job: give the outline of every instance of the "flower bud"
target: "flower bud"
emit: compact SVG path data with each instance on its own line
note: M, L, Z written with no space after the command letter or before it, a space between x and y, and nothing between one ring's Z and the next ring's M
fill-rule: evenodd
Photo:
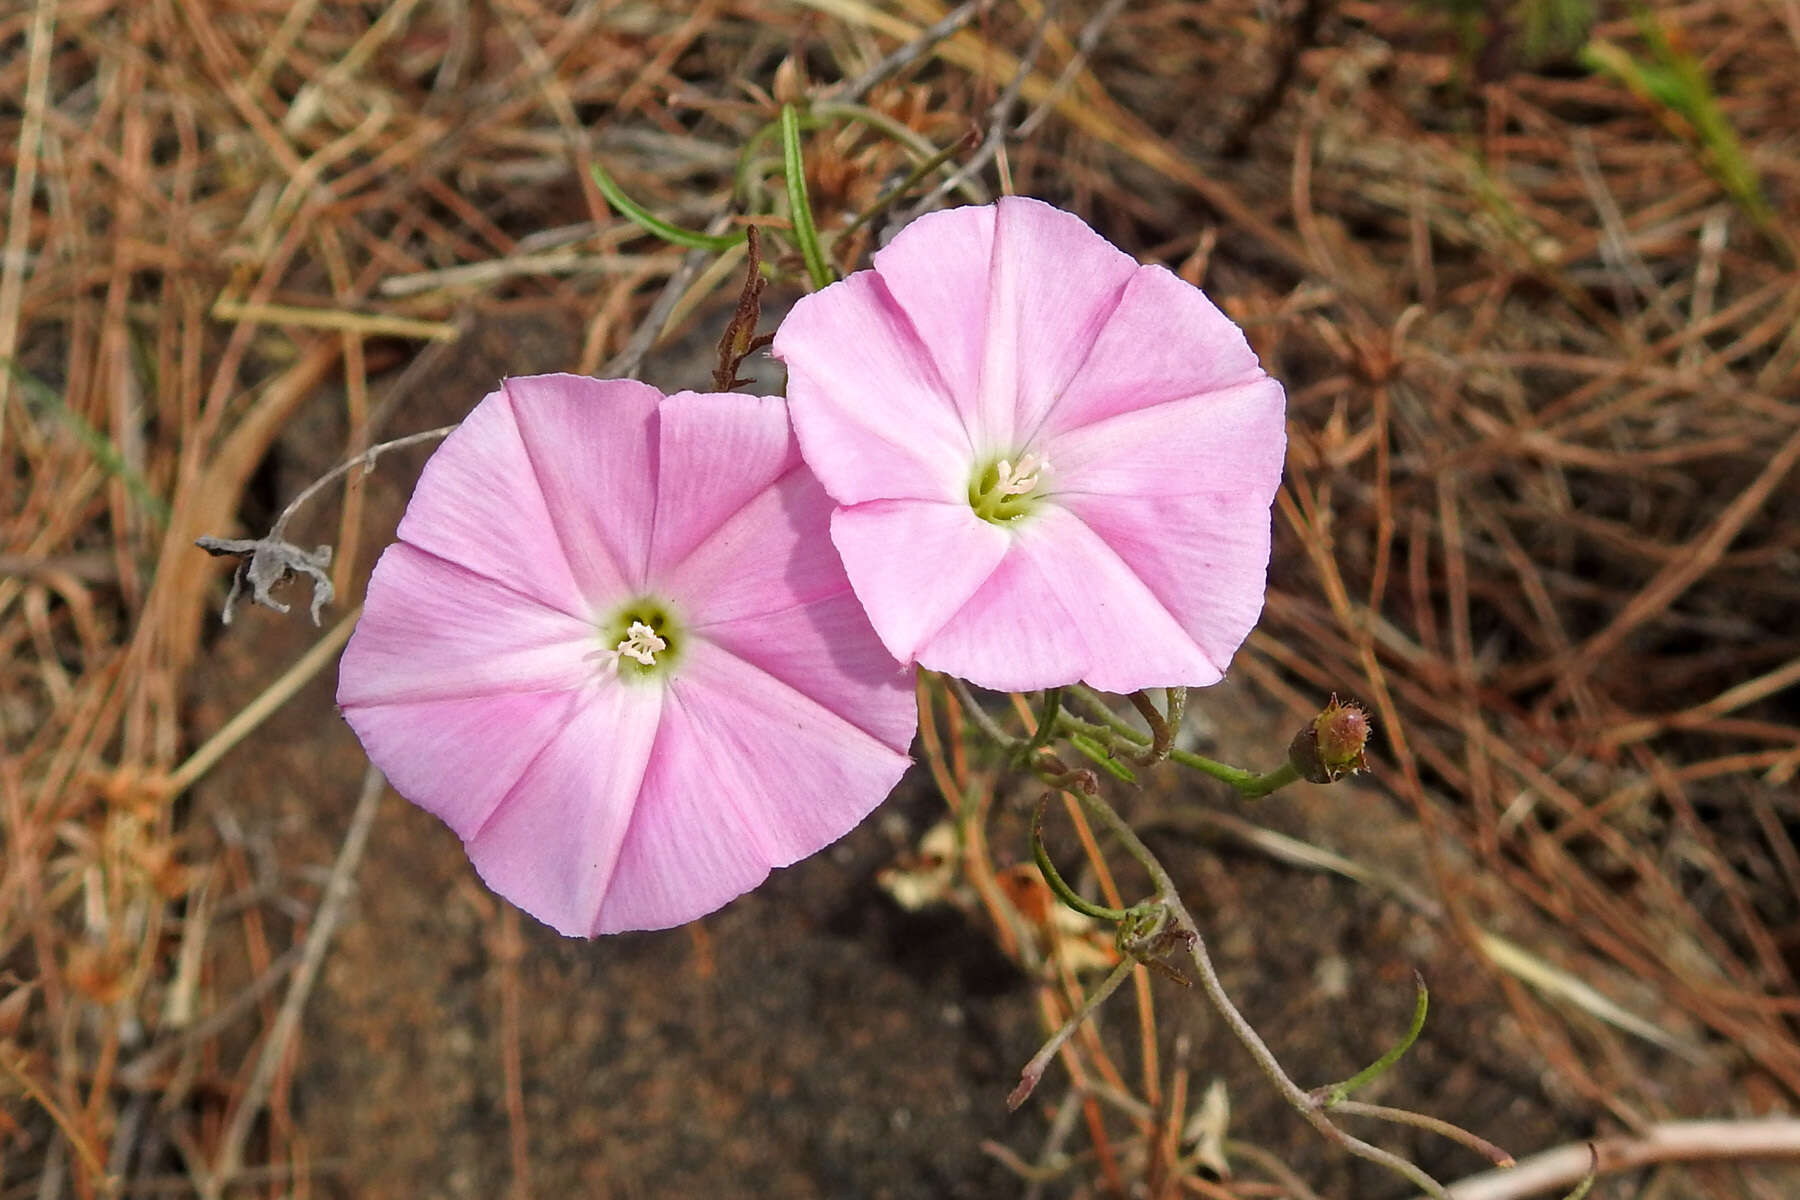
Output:
M810 84L803 61L791 53L778 64L773 77L773 97L779 103L804 104Z
M1367 768L1365 750L1372 727L1366 710L1355 701L1340 702L1334 693L1330 701L1312 721L1298 732L1289 747L1289 758L1305 780L1316 783L1329 783Z

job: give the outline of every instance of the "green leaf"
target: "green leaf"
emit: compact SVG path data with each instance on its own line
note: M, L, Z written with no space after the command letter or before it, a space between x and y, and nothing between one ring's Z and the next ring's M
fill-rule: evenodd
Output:
M835 281L835 274L827 263L819 238L807 193L800 137L800 122L798 113L791 104L784 104L781 113L781 132L783 147L783 157L793 236L801 252L815 290L822 289Z
M692 249L721 252L743 242L746 235L741 229L729 234L713 235L676 226L656 217L627 196L600 164L596 162L592 168L592 178L604 197L614 209L646 231L672 244Z

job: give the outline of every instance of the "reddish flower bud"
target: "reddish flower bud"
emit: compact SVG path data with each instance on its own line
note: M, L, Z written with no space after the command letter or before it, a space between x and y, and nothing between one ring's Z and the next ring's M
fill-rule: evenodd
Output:
M1334 693L1330 701L1310 723L1301 729L1290 744L1289 757L1304 779L1316 783L1329 783L1367 768L1365 751L1372 727L1366 710L1354 701L1340 702Z

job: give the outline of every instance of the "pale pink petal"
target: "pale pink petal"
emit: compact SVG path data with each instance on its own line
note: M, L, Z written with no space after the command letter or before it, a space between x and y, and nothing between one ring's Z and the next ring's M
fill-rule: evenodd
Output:
M656 389L633 380L598 380L572 375L544 375L509 379L503 386L554 529L575 580L591 602L617 601L641 590L648 562L656 483L656 411L662 396Z
M1139 265L1073 215L1024 196L998 200L982 385L984 424L992 436L986 447L997 452L1019 449L1077 375Z
M1067 511L1049 505L1008 532L1013 543L998 568L967 602L918 652L918 661L925 667L953 673L982 687L1020 692L1082 680L1102 690L1124 693L1147 687L1210 684L1221 678L1224 664L1212 661L1151 590L1103 540Z
M1200 291L1159 265L1147 265L1137 269L1080 370L1069 382L1041 428L1046 437L1127 411L1240 385L1264 376L1242 332Z
M860 272L799 301L778 329L772 351L787 364L789 407L803 454L830 494L841 503L854 503L876 496L900 496L943 500L966 494L971 453L969 440L943 381L901 312L873 272Z
M1043 444L1056 470L1051 502L1075 514L1143 584L1217 670L1223 671L1261 613L1270 545L1269 505L1279 484L1285 446L1284 407L1281 386L1261 373L1205 395L1133 410L1054 436ZM1116 691L1094 676L1088 682Z
M592 625L402 542L386 549L372 575L364 611L341 659L337 699L340 706L467 698L521 692L569 690L595 675L595 664L586 657L601 649Z
M669 688L663 728L596 927L600 932L676 924L708 912L759 883L771 867L784 866L819 850L847 833L887 795L908 765L906 755L752 666L704 642L691 648Z
M806 604L848 589L842 565L830 544L829 521L833 506L815 478L802 467L796 467L743 505L658 582L672 594L687 598L681 615L690 627L703 628L721 622L757 617Z
M1284 395L1281 386L1264 374L1210 393L1131 410L1040 440L1040 447L1052 463L1054 478L1050 494L1097 493L1120 495L1245 495L1266 510L1278 486L1285 455Z
M601 908L611 890L620 885L620 847L638 810L648 802L642 788L665 703L664 688L607 681L584 695L566 722L465 842L470 859L486 883L501 896L567 936L592 936L599 929ZM680 923L688 916L644 912L645 928Z
M1258 620L1263 604L1271 545L1268 487L1164 497L1140 496L1069 495L1060 500L1146 584L1213 663L1223 670ZM1090 682L1111 691L1126 691L1090 678Z
M910 677L883 648L856 599L830 536L831 502L811 474L799 467L738 511L667 578L669 594L694 598L683 612L690 633L732 652L865 730L901 748L910 742L916 723Z
M697 631L709 642L754 667L893 748L905 749L917 728L917 713L913 690L913 671L896 663L873 632L865 612L842 577L841 565L837 593L776 612L708 625Z
M461 838L472 836L533 761L566 724L579 699L580 692L533 692L473 698L346 705L342 712L371 759L399 793L443 820Z
M995 220L993 205L960 207L926 214L911 222L871 259L885 293L900 307L944 383L965 426L976 430L988 312Z
M901 663L914 662L920 649L986 582L1008 551L1010 533L978 518L966 503L944 504L910 500L889 500L838 509L831 519L831 535L857 596L886 649Z
M653 578L676 565L751 501L800 464L791 433L785 403L780 397L683 392L666 398L658 411L658 478L651 566Z
M995 205L955 209L918 218L872 259L874 268L905 312L940 368L963 415L978 456L1015 452L1076 373L1138 265L1075 216L1028 197L1004 197Z
M575 616L585 615L587 607L550 520L505 393L496 392L483 399L429 459L398 529L398 537L432 554Z

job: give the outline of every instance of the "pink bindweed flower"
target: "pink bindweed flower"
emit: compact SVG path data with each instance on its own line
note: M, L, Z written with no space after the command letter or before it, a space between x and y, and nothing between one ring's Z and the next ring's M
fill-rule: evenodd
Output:
M397 533L372 575L364 613L342 658L337 701L372 759L401 793L442 819L461 837L478 872L502 896L568 936L677 925L709 912L846 833L885 797L905 769L916 718L909 682L871 632L826 535L830 501L799 459L780 398L684 393L665 398L643 383L554 375L511 379L482 402L430 460Z
M1279 482L1285 445L1283 389L1264 373L1240 331L1202 293L1161 266L1141 266L1073 216L1032 199L1010 198L920 217L873 257L873 265L801 301L778 330L773 352L788 365L790 407L803 455L838 506L830 526L853 587L891 654L995 689L1024 690L1083 681L1107 691L1215 683L1261 613L1270 543L1270 504Z

